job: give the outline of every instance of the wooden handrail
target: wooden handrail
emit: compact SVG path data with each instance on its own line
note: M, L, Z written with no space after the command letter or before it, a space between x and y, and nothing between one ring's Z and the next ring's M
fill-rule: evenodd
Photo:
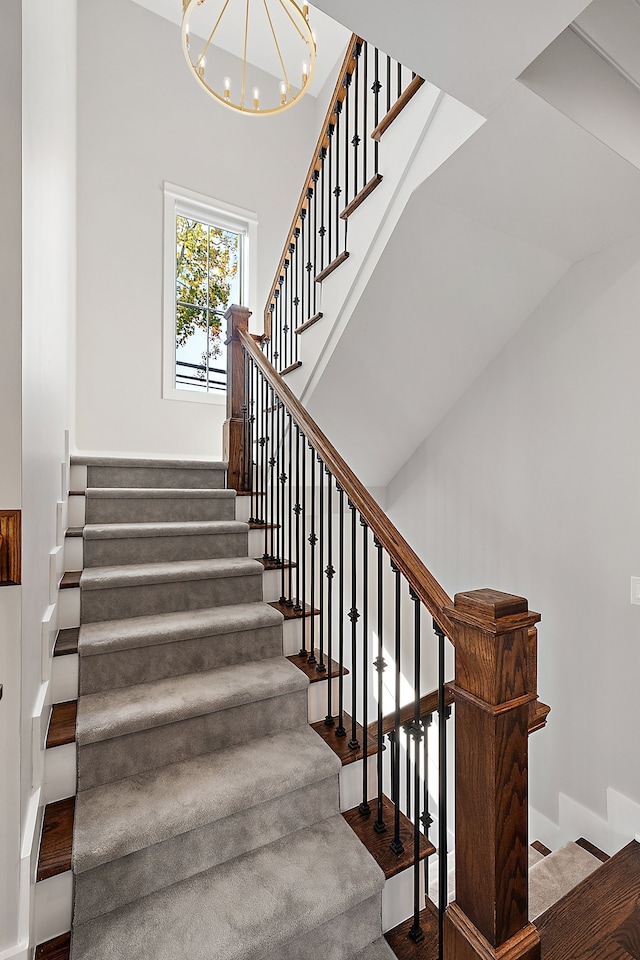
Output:
M447 636L453 640L455 636L455 627L443 609L453 602L353 472L256 344L254 338L241 330L238 335L240 341L256 363L265 378L283 402L297 424L347 496L357 509L375 537L388 553L392 561L408 581L415 593Z
M269 307L274 301L274 297L280 275L287 257L290 245L301 220L300 214L307 204L307 191L313 182L313 178L321 159L322 150L327 148L328 142L327 128L335 122L337 104L345 99L347 90L344 81L354 71L356 62L355 55L356 47L364 41L354 33L349 42L345 56L313 154L309 168L283 249L282 253L266 303L264 314L264 329L268 338L271 334L270 326L271 318Z

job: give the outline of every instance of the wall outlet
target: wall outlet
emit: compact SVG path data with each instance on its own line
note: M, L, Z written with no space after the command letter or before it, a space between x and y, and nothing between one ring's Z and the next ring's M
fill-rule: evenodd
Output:
M640 577L631 577L631 603L634 604L640 605Z

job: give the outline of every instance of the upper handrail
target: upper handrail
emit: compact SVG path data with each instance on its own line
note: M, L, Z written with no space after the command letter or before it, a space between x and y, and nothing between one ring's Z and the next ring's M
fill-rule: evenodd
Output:
M355 52L358 45L363 43L361 38L353 34L349 42L345 56L318 139L300 196L275 274L273 283L267 298L264 314L264 329L268 338L271 334L271 314L269 308L273 302L279 279L288 255L290 245L295 236L295 232L301 221L301 212L306 206L308 200L307 192L313 183L314 173L319 167L322 151L328 146L328 128L330 124L335 123L336 106L346 98L347 90L345 80L353 71L355 67Z
M329 468L335 479L371 529L374 536L387 552L395 565L405 577L416 595L429 611L435 621L446 636L453 640L456 629L444 609L453 604L451 599L433 576L328 439L258 346L254 337L240 329L237 335L243 347L256 363L267 381L282 401L295 421L324 463Z

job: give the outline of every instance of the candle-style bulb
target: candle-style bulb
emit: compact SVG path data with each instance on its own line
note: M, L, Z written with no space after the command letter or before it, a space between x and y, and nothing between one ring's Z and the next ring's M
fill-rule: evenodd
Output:
M284 105L286 101L286 85L284 81L281 81L280 86L280 99L281 105Z
M302 68L302 85L306 84L306 83L308 79L308 68L307 63L303 63Z
M308 4L304 4L302 10L303 15L306 21L307 20L308 22L309 14L309 9Z
M259 110L259 91L257 87L253 89L253 105L255 110Z
M204 80L206 64L206 58L207 57L203 56L198 63L196 67L197 72L200 79Z
M230 92L231 80L227 75L224 79L224 96L225 100L230 100Z
M189 49L190 45L190 40L189 25L187 25L186 28L185 33L185 37L187 49Z

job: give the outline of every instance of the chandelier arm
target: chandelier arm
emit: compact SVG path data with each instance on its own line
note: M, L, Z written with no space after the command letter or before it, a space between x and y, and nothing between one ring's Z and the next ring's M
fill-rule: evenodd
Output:
M249 13L249 0L246 0L245 30L244 39L243 62L242 82L240 106L242 110L244 107L246 78L247 55L248 27Z
M217 20L201 53L198 58L197 63L199 65L206 54L223 16L229 3L229 0L225 0L222 10Z
M282 69L286 86L291 96L291 87L279 45L272 22L268 7L267 0L263 0L265 9L278 55Z
M308 39L303 33L296 22L287 6L282 0L278 0L297 31L300 37L304 42L308 44Z

